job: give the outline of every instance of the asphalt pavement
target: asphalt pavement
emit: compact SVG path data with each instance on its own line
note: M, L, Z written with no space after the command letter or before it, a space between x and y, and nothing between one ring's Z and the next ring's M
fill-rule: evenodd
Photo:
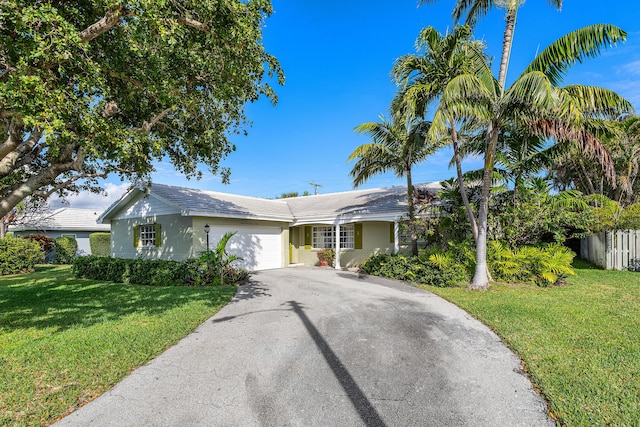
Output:
M59 421L55 426L458 426L553 426L544 401L536 394L521 367L521 362L489 329L455 306L432 294L397 282L326 268L306 267L264 271L254 274L250 285L241 286L234 300L183 340L152 361L138 369L108 392Z

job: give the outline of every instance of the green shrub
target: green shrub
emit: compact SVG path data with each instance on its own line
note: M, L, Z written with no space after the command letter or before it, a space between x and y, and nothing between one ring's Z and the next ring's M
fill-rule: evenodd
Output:
M460 286L469 280L464 265L453 262L442 263L438 263L438 257L434 260L428 259L431 257L426 254L419 256L407 256L400 254L395 255L383 254L371 255L362 265L361 268L366 273L383 277L417 283L426 284L434 286L443 287Z
M41 263L45 262L52 263L52 255L55 249L55 243L54 239L48 236L39 234L23 236L23 240L24 239L36 242L41 246L42 252L42 259L37 262Z
M617 224L617 228L624 230L630 229L632 230L636 230L640 229L640 202L629 206L623 210L621 214Z
M44 253L40 244L36 240L26 239L4 238L0 240L0 275L5 275L33 271L36 264L41 262L44 257Z
M55 239L54 264L70 264L72 260L76 255L78 246L75 238L70 236L63 236Z
M72 258L72 272L76 277L97 280L102 280L110 282L123 283L127 283L130 269L130 264L136 260L127 259L102 257L92 255Z
M504 243L493 241L489 243L488 254L489 267L492 272L494 280L501 281L534 284L544 287L563 283L566 277L575 274L571 267L575 254L568 248L559 244L551 244L543 246L526 246L512 250Z
M181 285L186 286L214 285L220 283L219 273L215 273L208 269L206 263L201 259L190 259L180 262L176 261L114 258L91 255L87 256L77 257L72 260L72 271L75 277L114 282L153 286ZM249 272L243 269L238 269L226 264L223 269L224 273L224 283L231 284L240 283L248 278Z
M110 255L110 232L96 232L89 235L91 254L96 256L109 257Z

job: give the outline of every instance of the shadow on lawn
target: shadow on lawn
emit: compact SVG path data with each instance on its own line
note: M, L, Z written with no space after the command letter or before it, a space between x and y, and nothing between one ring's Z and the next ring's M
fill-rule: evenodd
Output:
M89 326L137 313L151 315L161 313L194 301L203 301L209 306L221 305L229 301L235 292L236 287L154 287L101 282L74 278L68 268L52 267L41 267L34 273L0 278L0 330L10 331L25 328L55 328L61 331L78 325Z

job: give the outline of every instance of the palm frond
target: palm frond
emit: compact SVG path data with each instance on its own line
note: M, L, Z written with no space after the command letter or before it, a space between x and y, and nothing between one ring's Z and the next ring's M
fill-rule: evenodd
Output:
M622 115L634 113L634 107L629 101L615 92L607 89L595 86L574 85L570 85L560 89L573 97L578 104L585 117L594 118L602 118L610 120L615 120Z
M555 87L559 85L570 66L587 58L598 56L601 50L608 45L613 45L626 40L627 33L614 25L606 24L597 24L578 29L565 35L554 42L540 53L525 70L524 74L534 71L539 71L545 74Z

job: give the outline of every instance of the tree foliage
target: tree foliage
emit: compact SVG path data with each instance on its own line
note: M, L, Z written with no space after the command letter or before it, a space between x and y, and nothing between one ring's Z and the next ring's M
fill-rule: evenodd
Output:
M206 0L196 1L158 0L107 0L49 1L4 0L0 9L0 172L0 217L4 216L25 197L31 195L46 197L53 193L97 188L98 179L115 172L132 179L146 179L152 170L152 161L169 160L176 169L189 177L199 177L198 163L203 163L227 181L229 170L220 166L220 161L235 148L228 138L229 134L241 132L247 123L243 107L263 95L275 102L276 97L267 80L275 76L281 84L283 79L277 60L266 52L261 44L263 20L273 11L269 0Z

